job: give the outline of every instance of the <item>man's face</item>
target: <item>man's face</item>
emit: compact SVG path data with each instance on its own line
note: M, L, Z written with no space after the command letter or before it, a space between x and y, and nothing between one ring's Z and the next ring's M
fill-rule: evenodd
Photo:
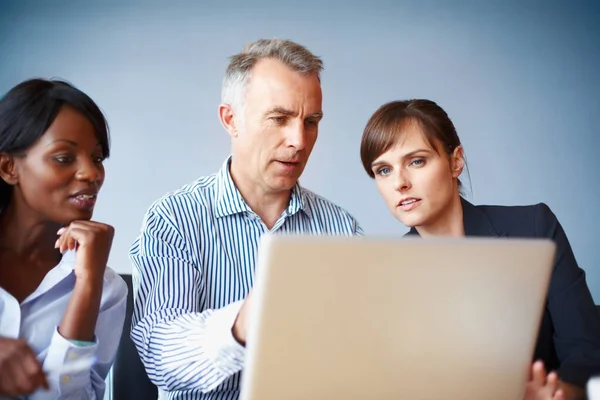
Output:
M244 179L246 184L257 186L266 194L273 194L293 188L303 171L316 141L318 133L318 124L322 117L322 94L319 80L316 74L303 75L289 68L279 61L271 59L263 59L256 64L252 70L246 89L244 105L243 109L238 111L244 112L243 122L233 134L232 149L233 161L236 166L236 179Z

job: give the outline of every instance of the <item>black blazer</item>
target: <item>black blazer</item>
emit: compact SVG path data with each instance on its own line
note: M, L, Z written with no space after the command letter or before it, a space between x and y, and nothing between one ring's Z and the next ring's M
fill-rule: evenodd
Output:
M530 206L475 206L462 198L464 228L466 236L532 238L552 238L557 245L554 269L551 278L546 305L541 324L534 356L534 360L543 360L547 370L556 370L561 380L584 387L589 377L595 375L600 375L600 319L585 279L585 272L579 268L565 233L556 217L547 205L542 203ZM412 228L408 235L418 235L416 229Z

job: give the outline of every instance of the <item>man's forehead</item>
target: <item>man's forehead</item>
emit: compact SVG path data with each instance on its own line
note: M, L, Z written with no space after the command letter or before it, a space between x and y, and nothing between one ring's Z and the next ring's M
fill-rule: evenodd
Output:
M246 96L247 104L250 108L259 109L262 113L275 112L279 112L283 114L299 114L297 113L309 114L322 113L322 94L290 88L279 88L267 88L260 90L249 91Z

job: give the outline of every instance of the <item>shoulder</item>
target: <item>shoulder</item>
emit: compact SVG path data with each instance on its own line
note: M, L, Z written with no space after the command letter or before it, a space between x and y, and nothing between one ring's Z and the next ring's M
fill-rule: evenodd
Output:
M305 203L305 207L313 218L315 218L329 222L334 230L350 230L354 232L359 229L357 221L353 215L345 209L322 196L317 194L314 192L305 188L301 188Z
M149 210L165 207L171 207L176 205L185 204L193 205L196 204L201 204L208 198L212 197L214 195L216 182L216 174L201 177L183 186L176 190L167 193L154 202L151 206Z
M305 206L312 211L319 213L328 213L340 216L346 218L354 220L354 217L345 209L322 196L317 194L314 192L305 188L302 188L304 199L306 203Z
M544 203L539 203L531 205L505 206L495 205L481 205L476 207L485 214L497 230L506 233L510 236L518 235L539 237L544 236L551 236L552 227L558 223L557 218L548 205Z
M178 189L167 193L152 203L147 212L146 217L154 215L169 219L178 219L182 217L189 218L197 215L201 210L205 209L212 203L216 190L216 174L201 177L194 181L185 185Z
M104 276L101 308L108 308L120 303L125 304L128 292L128 287L126 283L120 275L110 267L106 267Z

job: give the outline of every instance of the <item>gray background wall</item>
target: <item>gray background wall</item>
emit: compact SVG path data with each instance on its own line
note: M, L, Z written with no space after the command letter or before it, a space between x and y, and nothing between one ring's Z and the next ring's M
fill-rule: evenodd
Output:
M115 225L117 232L109 264L119 272L131 271L126 251L137 234L146 208L158 197L198 177L218 170L229 151L228 137L217 120L221 78L230 55L238 52L246 41L275 36L297 40L324 58L326 69L323 80L325 114L318 142L301 183L349 209L360 221L368 234L400 235L407 230L389 214L374 185L361 168L358 153L360 134L368 118L378 106L390 100L417 97L431 98L445 108L457 126L468 156L474 203L511 204L548 203L563 224L581 266L586 269L593 296L600 304L600 209L597 204L600 197L598 116L600 112L600 4L596 1L483 2L471 1L373 1L361 3L337 1L276 1L248 2L190 1L165 2L128 0L99 2L14 0L0 2L0 94L24 79L36 76L65 78L89 94L104 109L112 129L113 155L107 163L107 180L97 208L96 219Z

